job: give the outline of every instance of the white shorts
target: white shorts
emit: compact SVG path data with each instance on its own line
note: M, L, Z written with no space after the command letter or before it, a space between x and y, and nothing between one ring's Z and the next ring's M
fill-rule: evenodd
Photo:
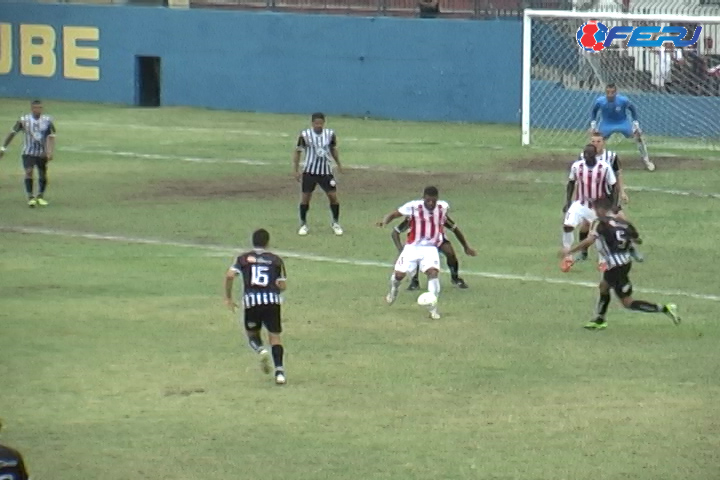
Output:
M394 268L396 272L410 273L414 273L419 265L420 271L425 272L432 268L440 270L440 262L438 248L433 246L425 246L405 245L397 260Z
M597 216L595 210L585 205L578 201L574 201L570 206L566 214L564 221L564 225L569 226L576 227L584 221L591 223L597 219Z

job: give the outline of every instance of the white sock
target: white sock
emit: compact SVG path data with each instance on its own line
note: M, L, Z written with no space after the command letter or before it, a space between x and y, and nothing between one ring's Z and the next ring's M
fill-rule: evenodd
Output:
M568 249L571 248L574 239L574 235L572 231L571 232L567 232L563 231L562 237L562 241L563 247Z
M397 289L401 282L401 280L397 280L395 274L393 273L390 278L390 281L391 289Z
M440 287L440 283L439 278L428 279L428 291L438 297L441 289Z

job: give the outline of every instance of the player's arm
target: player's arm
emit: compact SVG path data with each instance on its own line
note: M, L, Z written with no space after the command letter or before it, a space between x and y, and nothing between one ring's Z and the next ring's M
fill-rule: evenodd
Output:
M284 262L282 259L279 259L279 263L278 267L279 271L279 275L275 283L277 287L281 292L286 290L287 285L286 284L286 279L287 277Z
M586 250L593 245L595 241L599 236L598 229L602 227L600 221L595 221L588 234L587 238L568 249L563 249L560 256L564 257L573 254L577 252Z
M335 133L333 133L330 143L330 148L331 154L337 166L340 173L342 174L343 168L340 162L339 156L339 152L337 146L337 141Z
M228 269L225 275L224 285L225 289L225 302L228 307L234 312L238 305L234 302L232 293L233 291L233 285L235 278L240 272L240 259L238 258L235 263Z
M629 198L625 189L624 178L619 157L616 156L613 165L613 171L615 174L617 182L616 184L617 186L618 196L619 200L623 203L629 203Z
M407 218L397 226L392 229L391 236L392 240L399 252L401 252L403 248L403 243L401 239L400 235L408 229L409 225L409 221Z
M608 189L608 198L612 201L613 209L617 209L619 206L619 199L620 201L617 179L614 172L611 167L607 172L606 181Z
M384 216L382 220L377 222L376 225L379 227L383 227L387 225L393 221L395 219L404 216L400 211L396 210L395 210Z
M46 132L47 137L46 138L46 157L48 161L52 160L54 155L55 148L56 132L55 124L51 121Z
M642 244L642 239L641 239L638 231L634 225L628 222L628 226L627 230L633 243L640 244Z
M471 247L469 245L463 233L454 221L448 216L445 223L446 228L452 231L462 246L466 254L470 256L476 256L477 252Z
M293 153L293 170L295 178L299 181L301 177L299 170L301 154L304 149L306 145L304 138L301 134L298 138L296 147Z
M15 136L19 131L23 130L23 126L21 121L17 121L9 133L6 137L0 149L0 159L3 155L9 145L12 141Z

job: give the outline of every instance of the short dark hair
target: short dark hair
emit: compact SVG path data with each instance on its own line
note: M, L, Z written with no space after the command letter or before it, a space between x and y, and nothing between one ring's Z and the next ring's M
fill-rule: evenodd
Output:
M606 210L612 210L614 205L611 199L607 197L606 197L598 199L594 203L594 204L596 208L600 208Z
M615 83L609 83L606 85L606 89L610 89L610 88L614 89L618 89L617 88Z
M311 117L311 121L315 121L317 119L325 120L325 115L321 112L314 112Z
M424 188L423 196L438 197L439 193L438 189L434 186L428 186Z
M268 231L264 229L259 229L252 233L252 239L253 247L261 248L265 248L269 245L270 235Z
M36 99L31 102L31 106L40 105L42 104L41 100Z

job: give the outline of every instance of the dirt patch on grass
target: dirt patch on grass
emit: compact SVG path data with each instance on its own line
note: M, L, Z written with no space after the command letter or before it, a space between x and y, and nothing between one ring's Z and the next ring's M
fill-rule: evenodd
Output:
M253 175L245 177L239 176L214 179L179 179L155 181L149 184L149 189L139 197L155 199L175 197L203 199L226 198L250 198L257 199L281 197L299 194L300 185L291 177ZM436 185L442 191L460 185L475 185L479 182L490 181L487 176L458 173L434 173L419 171L381 171L365 169L348 169L345 173L337 176L339 195L350 194L354 195L388 193L397 190L418 192L418 196L428 184ZM323 194L318 186L314 194Z
M526 159L508 163L507 168L512 171L526 170L541 171L561 171L568 170L574 160L572 155L549 154L545 156ZM711 167L710 162L698 158L684 157L651 157L658 170L703 170ZM644 164L637 155L620 155L623 170L645 170Z

